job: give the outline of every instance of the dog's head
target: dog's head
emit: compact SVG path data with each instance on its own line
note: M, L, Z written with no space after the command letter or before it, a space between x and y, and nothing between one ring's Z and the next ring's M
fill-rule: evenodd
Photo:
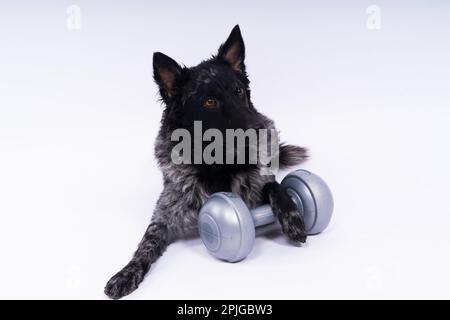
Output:
M154 78L159 87L160 95L166 107L162 122L162 128L168 137L175 129L186 129L195 139L195 123L201 123L202 132L211 129L218 129L225 138L227 129L259 129L266 128L268 119L256 111L251 101L249 83L245 68L245 48L239 26L236 25L225 42L220 47L216 55L194 67L188 68L181 66L171 58L157 51L153 56ZM239 166L207 165L203 164L197 167L210 170L214 169L239 170L248 168L248 163ZM230 152L226 147L224 142L223 153ZM202 140L202 147L206 147L207 143ZM250 152L247 144L245 153Z
M172 128L184 128L191 131L193 127L194 121L202 121L203 130L214 128L222 131L226 129L240 129L258 128L263 126L251 102L250 95L249 81L245 69L245 48L239 26L235 26L228 38L220 47L216 55L194 67L188 68L182 67L171 58L157 51L153 56L154 78L158 86L163 101L166 105L167 124Z

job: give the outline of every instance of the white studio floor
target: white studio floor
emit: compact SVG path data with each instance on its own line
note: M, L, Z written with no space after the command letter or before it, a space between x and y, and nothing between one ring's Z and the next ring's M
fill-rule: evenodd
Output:
M173 18L179 24L157 29L173 11L170 6L148 8L143 1L119 4L82 2L82 30L68 31L65 25L66 7L48 1L25 10L13 3L0 12L0 21L9 28L0 28L0 38L5 39L0 55L0 172L0 298L106 299L102 291L107 280L127 262L145 231L163 183L153 156L153 145L162 111L151 75L152 52L161 51L190 67L215 52L235 24L239 22L247 48L247 67L250 75L253 101L257 108L275 121L284 141L309 147L312 157L303 167L319 174L328 182L335 196L335 212L330 226L322 235L311 237L303 248L291 247L282 237L258 237L253 253L241 263L229 264L214 259L206 252L200 240L181 241L171 245L136 292L126 299L198 299L429 298L450 298L450 87L450 19L450 4L434 0L433 5L380 1L383 22L381 30L366 29L366 6L349 1L337 5L330 1L309 5L287 2L283 7L246 3L238 13L212 4L201 12L180 4ZM222 13L218 19L208 16L217 10ZM210 24L206 27L200 15L207 15Z

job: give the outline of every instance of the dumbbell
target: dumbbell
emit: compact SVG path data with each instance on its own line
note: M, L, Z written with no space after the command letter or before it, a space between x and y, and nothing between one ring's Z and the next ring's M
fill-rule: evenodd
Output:
M226 192L218 192L210 196L199 212L198 221L198 226L201 238L208 251L217 258L230 262L236 262L245 258L252 250L255 239L255 228L276 223L276 218L272 212L270 205L264 205L250 210L239 196ZM286 187L287 192L297 207L299 214L303 216L306 231L308 235L314 235L323 231L328 225L332 215L334 203L330 189L320 177L308 171L300 169L289 174L282 180L281 184Z

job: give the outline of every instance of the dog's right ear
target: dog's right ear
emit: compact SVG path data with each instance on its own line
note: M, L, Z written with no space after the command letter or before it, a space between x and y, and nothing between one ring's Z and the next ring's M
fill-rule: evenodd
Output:
M176 61L160 52L155 52L153 55L153 63L154 81L158 84L160 91L161 97L166 100L175 95L180 84L182 72L182 68Z

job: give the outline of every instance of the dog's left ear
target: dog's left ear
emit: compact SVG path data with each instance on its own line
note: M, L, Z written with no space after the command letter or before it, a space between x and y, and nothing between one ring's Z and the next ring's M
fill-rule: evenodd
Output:
M217 59L225 62L230 65L235 71L245 72L245 66L244 62L245 56L245 48L239 25L236 25L231 32L226 42L221 45L218 52Z

